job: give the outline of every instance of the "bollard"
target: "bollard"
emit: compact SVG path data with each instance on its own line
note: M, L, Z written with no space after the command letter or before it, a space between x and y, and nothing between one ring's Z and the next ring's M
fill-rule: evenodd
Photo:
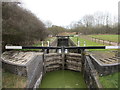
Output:
M68 49L65 49L65 53L68 53Z
M58 53L61 53L61 49L58 49Z
M50 42L48 41L47 40L48 48L50 46Z
M86 42L84 40L84 46L86 46Z
M78 46L80 46L80 41L78 41Z
M42 42L42 48L43 46L43 40Z

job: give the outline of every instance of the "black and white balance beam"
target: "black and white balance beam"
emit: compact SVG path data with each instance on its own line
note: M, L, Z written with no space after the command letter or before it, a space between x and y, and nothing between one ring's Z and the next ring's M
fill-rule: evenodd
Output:
M120 46L85 46L83 47L64 47L64 49L120 49ZM62 47L40 47L26 46L5 46L5 49L62 49Z

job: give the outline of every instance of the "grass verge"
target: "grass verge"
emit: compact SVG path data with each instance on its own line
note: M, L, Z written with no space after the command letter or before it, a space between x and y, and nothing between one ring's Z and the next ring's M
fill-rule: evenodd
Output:
M120 78L120 72L115 73L110 75L100 77L99 79L104 88L118 88L118 85L120 88L119 76Z
M91 37L100 39L108 41L117 42L118 42L118 38L120 35L88 35Z
M3 71L2 76L2 88L25 88L26 86L27 81L26 77L19 76L8 72L7 71Z
M82 38L78 37L71 37L71 38L77 45L77 40L80 41L80 46L84 46L84 41L86 45L87 46L105 46L99 43L95 42L93 42L93 41ZM97 51L95 50L103 51L107 51L104 49L89 49L89 51Z

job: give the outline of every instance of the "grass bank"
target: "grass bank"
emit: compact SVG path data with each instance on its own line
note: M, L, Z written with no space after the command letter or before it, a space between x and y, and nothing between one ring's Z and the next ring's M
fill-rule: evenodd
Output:
M80 46L84 46L84 41L86 45L87 46L105 46L99 43L95 42L94 42L90 40L84 39L86 38L76 37L71 37L71 38L77 45L77 41L80 41ZM94 51L98 50L101 51L105 51L105 49L89 49L89 51Z
M120 72L117 73L116 73L109 75L100 77L99 79L104 88L118 88L118 85L120 88L119 76L120 78Z
M28 78L20 76L7 72L8 71L3 71L2 74L2 88L25 88L26 87L27 79Z
M118 42L118 37L120 37L120 35L88 35L91 37L100 39L108 41L117 42Z

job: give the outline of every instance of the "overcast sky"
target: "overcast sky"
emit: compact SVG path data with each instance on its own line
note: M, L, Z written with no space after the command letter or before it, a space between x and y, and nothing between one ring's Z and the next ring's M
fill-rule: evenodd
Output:
M87 14L93 14L98 11L104 12L108 12L114 16L117 16L118 14L118 1L120 0L23 0L24 7L28 9L32 12L39 18L43 21L47 21L48 20L52 22L52 24L61 26L65 26L69 25L72 21L76 21L80 20L80 18Z

